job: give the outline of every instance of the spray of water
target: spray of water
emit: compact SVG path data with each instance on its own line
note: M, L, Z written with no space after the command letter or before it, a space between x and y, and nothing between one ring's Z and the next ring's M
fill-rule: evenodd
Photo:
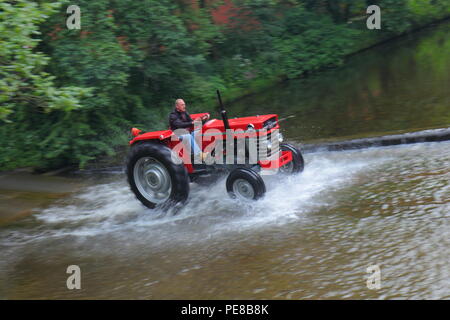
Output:
M291 176L264 176L268 191L264 199L254 202L241 202L228 198L225 187L225 177L207 188L192 184L189 202L175 213L172 211L150 210L141 205L131 192L123 176L118 177L117 181L89 187L67 199L34 215L39 225L32 230L13 230L8 237L9 242L24 242L55 238L75 237L80 240L106 236L149 241L154 245L160 243L200 241L232 232L239 232L299 221L308 220L308 213L318 208L331 205L332 193L347 186L362 173L374 166L380 165L388 158L384 157L376 157L351 160L356 151L341 153L319 153L306 155L306 169L302 174Z

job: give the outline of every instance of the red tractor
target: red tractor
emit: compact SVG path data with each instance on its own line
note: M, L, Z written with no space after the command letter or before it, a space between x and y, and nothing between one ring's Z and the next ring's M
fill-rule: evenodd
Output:
M228 173L226 188L229 195L233 198L238 198L248 200L256 200L262 197L266 191L265 184L261 176L262 173L293 174L303 171L304 167L304 161L301 152L291 144L281 143L283 139L279 131L278 116L274 114L228 119L218 91L222 120L212 119L203 124L200 134L201 140L200 148L204 151L209 150L210 159L204 163L197 163L192 161L192 155L183 154L186 150L180 147L181 140L176 136L172 130L166 130L151 132L144 132L136 128L132 129L133 138L130 142L131 148L127 161L126 170L128 181L132 190L140 201L149 208L173 206L178 203L183 203L188 199L190 182L209 182L216 181L219 176ZM207 113L191 114L192 119L200 118Z

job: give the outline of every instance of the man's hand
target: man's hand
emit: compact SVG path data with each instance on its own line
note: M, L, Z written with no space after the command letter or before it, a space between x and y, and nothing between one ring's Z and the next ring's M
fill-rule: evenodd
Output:
M202 121L205 121L209 119L210 118L209 114L205 114L207 115L204 115L200 117L195 118L193 121L194 128L198 128L202 126Z
M198 117L194 119L193 123L194 129L196 128L200 128L202 125L202 121L201 119L203 118Z

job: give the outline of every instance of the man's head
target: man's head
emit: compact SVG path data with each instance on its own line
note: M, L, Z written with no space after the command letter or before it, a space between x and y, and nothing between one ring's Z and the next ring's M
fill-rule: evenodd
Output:
M175 102L175 107L177 111L181 112L185 112L186 108L186 107L185 103L183 99L177 99Z

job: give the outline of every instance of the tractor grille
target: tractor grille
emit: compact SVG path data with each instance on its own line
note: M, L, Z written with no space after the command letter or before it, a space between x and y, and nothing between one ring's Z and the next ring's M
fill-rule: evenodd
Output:
M276 158L279 157L280 148L279 143L279 134L278 130L275 130L267 135L259 137L258 141L257 142L257 147L260 160L271 160ZM266 147L267 153L262 155L264 147L261 147L262 144L268 145L272 145L270 149Z
M257 161L274 160L280 157L280 143L279 141L280 135L278 130L274 130L266 135L256 137L246 138L246 150L245 154L252 162ZM267 147L270 146L270 148Z

